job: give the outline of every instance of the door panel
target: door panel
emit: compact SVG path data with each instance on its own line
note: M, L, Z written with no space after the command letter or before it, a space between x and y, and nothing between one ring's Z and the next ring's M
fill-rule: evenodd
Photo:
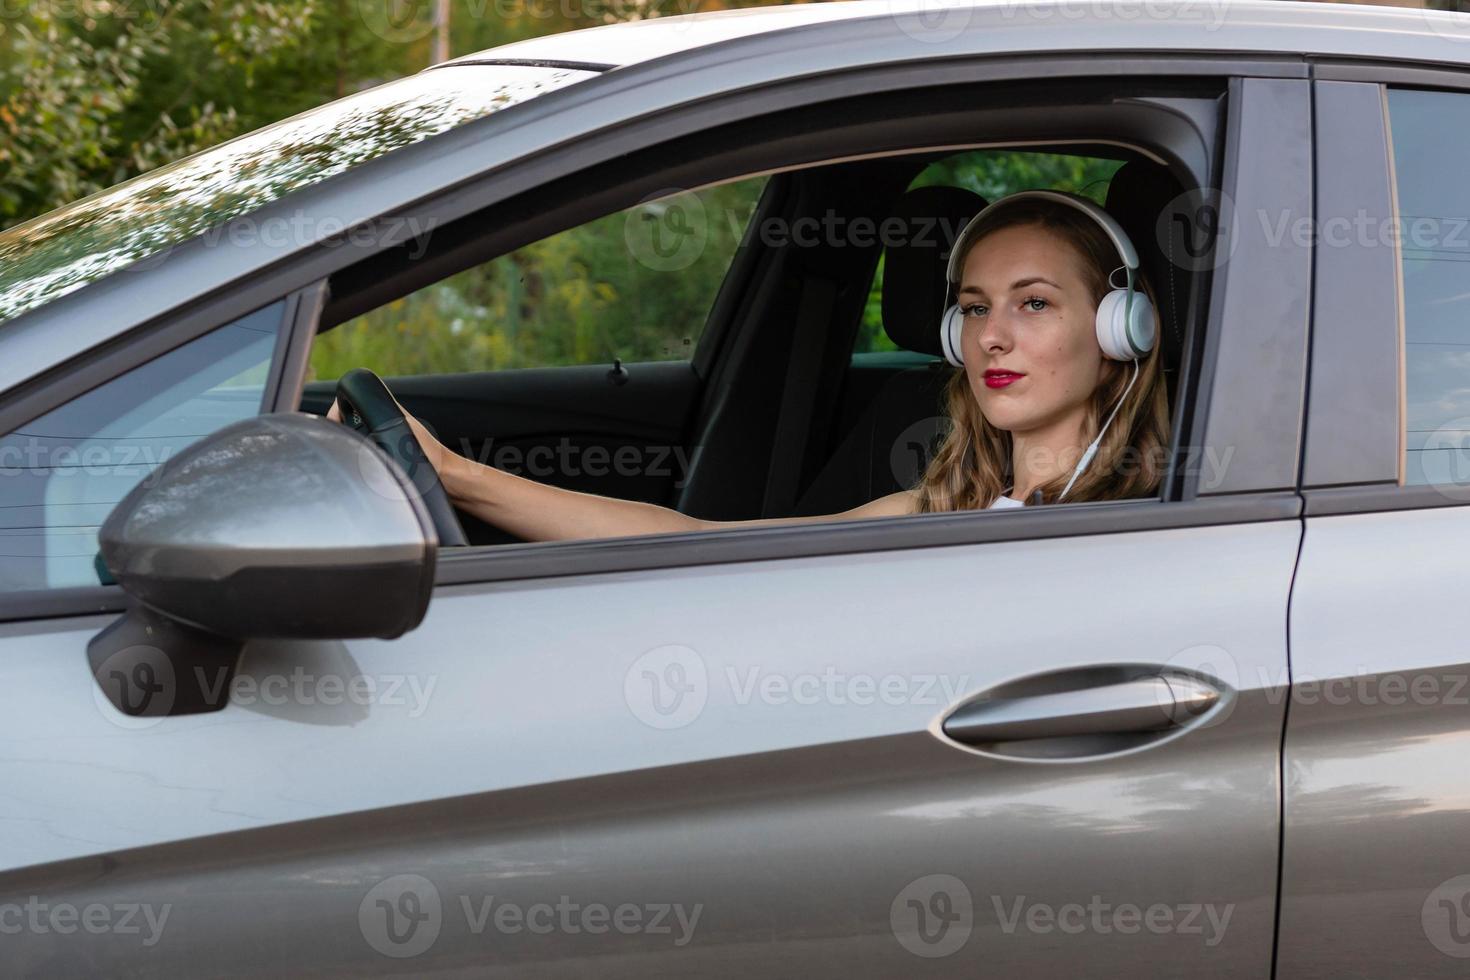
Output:
M1291 631L1293 691L1286 744L1287 785L1280 976L1294 978L1361 976L1463 977L1470 941L1464 932L1470 921L1470 866L1461 843L1470 837L1470 786L1465 775L1470 743L1470 656L1463 644L1470 618L1457 588L1464 580L1461 551L1445 545L1470 535L1470 508L1450 507L1431 510L1310 518L1292 600Z
M28 931L6 938L9 967L64 976L126 967L160 975L729 976L810 974L856 976L1269 975L1274 925L1286 595L1299 541L1299 521L1272 522L440 588L420 629L396 641L251 644L229 707L216 714L132 723L95 698L82 647L103 620L11 626L0 645L6 678L6 831L0 843L0 902L76 907L140 905L166 923L145 950L142 934ZM957 745L936 733L947 711L998 685L1061 670L1112 664L1197 670L1227 696L1223 711L1139 749L1077 759L1009 759ZM360 703L326 703L322 677L370 677L376 694Z

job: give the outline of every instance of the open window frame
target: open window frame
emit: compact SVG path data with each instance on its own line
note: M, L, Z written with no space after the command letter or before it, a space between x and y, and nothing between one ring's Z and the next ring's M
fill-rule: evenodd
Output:
M362 247L317 247L137 328L106 346L89 351L17 390L0 403L0 423L19 423L129 367L133 350L180 343L271 299L301 292L300 308L320 318L348 316L348 294L370 309L392 296L352 292L349 283L393 282L397 295L494 256L634 203L662 187L690 187L861 156L994 146L1001 136L1033 146L1115 139L1096 125L1100 114L1134 119L1126 144L1161 151L1187 186L1220 187L1237 204L1279 205L1285 198L1311 212L1310 154L1266 153L1285 131L1310 144L1306 65L1293 58L1184 57L1144 53L1129 59L1081 55L957 58L924 67L881 65L752 87L583 133L467 180L426 192L409 207L383 209L380 218L417 216L420 226L440 229L418 272L387 275L406 245L383 241ZM1036 512L964 512L794 526L491 547L442 555L436 581L449 584L723 562L1288 519L1301 512L1294 481L1299 455L1306 330L1284 330L1268 316L1297 301L1295 269L1282 270L1263 287L1238 259L1203 276L1194 298L1174 423L1176 451L1162 500L1078 504ZM50 595L44 610L20 596L0 597L0 619L116 610L124 600L115 586ZM471 125L361 168L402 183L449 145L471 142L489 127ZM278 378L275 403L283 407L299 400L310 328L303 322L279 361L295 375ZM1235 443L1256 436L1248 452L1238 453L1226 484L1200 492L1200 454ZM1266 400L1240 387L1262 349L1279 351L1283 380ZM729 342L723 290L696 356L696 364ZM884 97L908 108L875 126L874 113L843 116L857 90L865 107ZM1216 97L1221 107L1214 131L1202 131L1186 103ZM976 140L976 113L1009 111L1015 124ZM762 256L753 252L739 257L726 284L750 272ZM1222 348L1220 331L1198 329L1230 317L1233 342ZM366 172L331 188L337 196L372 179ZM1019 92L1019 82L1031 96L1001 110L1001 94ZM1064 120L1058 105L1084 106L1086 116ZM774 125L801 117L807 127L779 133ZM671 152L682 140L701 151L684 159ZM483 219L492 212L506 220L487 236ZM646 153L662 152L665 164L648 170ZM577 99L595 106L596 79ZM325 280L341 289L335 299L319 291ZM976 108L977 91L997 108ZM752 143L748 126L758 126L764 138ZM1170 128L1184 143L1170 149ZM1284 403L1296 410L1273 417Z
M1305 85L1285 84L1278 93L1261 81L1122 78L1106 83L1052 78L1015 85L1000 82L914 92L871 92L863 97L799 106L719 127L701 128L568 175L469 214L443 230L416 264L386 253L336 276L322 325L331 325L506 252L631 206L664 188L698 188L763 174L788 174L833 163L998 148L1077 153L1101 145L1122 148L1172 169L1185 186L1216 187L1231 161L1235 176L1255 176L1256 155L1273 127L1290 125L1289 113L1305 109ZM1239 418L1237 405L1216 420L1215 430L1237 440L1259 433L1261 469L1252 475L1250 454L1228 477L1205 489L1199 485L1206 458L1234 458L1242 447L1212 455L1208 419L1197 398L1208 380L1228 387L1244 369L1243 360L1224 357L1204 326L1207 311L1221 316L1227 305L1209 300L1216 265L1193 269L1172 444L1203 451L1173 453L1160 500L1095 503L1020 513L973 512L571 541L499 545L444 554L437 581L450 584L878 550L1295 517L1300 508L1294 490L1300 425L1300 382L1305 370L1305 301L1283 278L1265 292L1266 303L1301 312L1299 331L1286 331L1278 350L1285 392L1264 402L1279 414L1268 422ZM761 312L750 310L744 298L760 292L754 276L782 257L750 240L730 269L694 357L701 378L725 369ZM1208 107L1212 99L1253 108L1254 125L1244 130ZM775 179L752 223L780 216L789 198ZM1310 209L1309 174L1278 189L1297 207ZM1227 306L1246 318L1253 302L1237 294Z

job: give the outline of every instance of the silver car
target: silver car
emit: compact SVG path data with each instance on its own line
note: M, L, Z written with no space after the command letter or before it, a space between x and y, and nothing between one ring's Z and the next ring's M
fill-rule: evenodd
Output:
M893 4L871 0L642 21L511 44L360 93L175 164L0 235L0 973L16 976L981 976L1453 977L1470 958L1470 607L1454 584L1470 581L1470 467L1470 17L1444 12L1283 2ZM985 201L1028 185L1066 186L1103 202L1138 245L1158 298L1174 435L1159 498L543 544L518 542L445 506L420 458L384 431L356 366L382 371L394 396L457 450L565 487L660 503L711 519L830 513L910 483L942 427L937 327L947 235ZM356 431L319 418L336 397L361 410Z

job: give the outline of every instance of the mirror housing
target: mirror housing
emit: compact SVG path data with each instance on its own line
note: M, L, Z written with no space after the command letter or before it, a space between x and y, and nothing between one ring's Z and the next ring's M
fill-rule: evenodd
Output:
M115 707L127 714L178 714L221 709L228 697L228 684L193 691L190 676L233 671L244 641L254 638L298 639L395 638L420 625L432 596L438 541L426 508L404 473L367 439L334 421L301 412L252 417L216 431L165 462L117 504L99 531L101 558L130 599L128 612L91 640L88 653L94 676ZM167 698L130 698L127 689L160 689L159 677L171 679Z
M432 593L437 540L426 510L406 476L366 439L335 422L303 412L257 416L223 428L171 458L133 490L113 510L98 533L102 557L118 584L136 600L169 618L216 635L235 638L395 638L419 625Z

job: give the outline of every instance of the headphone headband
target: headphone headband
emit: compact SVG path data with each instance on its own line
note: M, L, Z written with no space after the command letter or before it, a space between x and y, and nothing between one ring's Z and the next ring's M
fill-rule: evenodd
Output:
M960 232L951 251L947 265L947 278L949 283L958 285L961 270L959 266L973 232L980 221L994 210L1015 201L1029 199L1047 200L1070 206L1088 215L1101 227L1113 243L1126 268L1136 272L1140 265L1138 255L1126 232L1106 210L1090 200L1068 192L1045 190L1022 190L993 202L973 217Z

